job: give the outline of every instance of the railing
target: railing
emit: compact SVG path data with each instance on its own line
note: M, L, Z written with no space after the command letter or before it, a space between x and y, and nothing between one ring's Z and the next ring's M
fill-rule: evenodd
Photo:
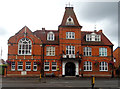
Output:
M71 54L73 55L63 55L62 58L76 58L75 54Z
M66 60L67 59L74 60L78 60L79 62L80 64L82 60L82 55L74 55L76 54L72 55L67 55L63 54L61 57L61 60Z

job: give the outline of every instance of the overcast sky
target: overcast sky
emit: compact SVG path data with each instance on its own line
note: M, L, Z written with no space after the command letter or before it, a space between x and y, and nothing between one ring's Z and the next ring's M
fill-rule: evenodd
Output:
M48 30L58 30L58 26L59 26L62 20L64 13L66 4L70 3L69 2L73 5L75 13L80 24L81 25L83 26L82 31L94 31L94 28L96 24L97 30L97 31L101 29L103 30L103 32L110 40L114 45L114 50L118 45L118 2L116 2L120 0L106 0L108 2L101 2L103 0L98 0L99 2L94 2L96 1L94 0L89 0L89 1L93 1L91 2L87 2L88 0L5 0L1 0L0 3L0 51L2 47L2 57L5 61L7 58L8 51L8 47L7 43L8 39L20 30L25 26L27 26L29 27L31 31L40 30L41 30L42 27L44 27ZM114 1L115 2L110 2L110 1ZM87 1L86 2L82 2L85 1Z

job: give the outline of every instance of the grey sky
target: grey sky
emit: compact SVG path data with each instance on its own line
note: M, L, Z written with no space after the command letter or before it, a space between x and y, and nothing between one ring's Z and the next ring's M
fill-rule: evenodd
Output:
M90 2L88 3L82 3L84 4L80 6L77 8L81 8L78 13L82 13L77 17L79 17L79 21L81 21L81 20L88 23L96 24L98 27L98 28L103 30L103 31L111 41L115 41L115 40L117 41L118 36L117 32L118 34L118 3L116 2L96 2L92 3L94 2ZM114 43L113 43L114 45L116 44ZM82 9L83 8L85 9Z
M75 13L77 17L79 22L83 27L82 32L83 30L88 31L93 31L94 29L94 25L97 25L97 31L101 29L103 30L103 32L110 40L115 46L114 45L114 50L118 45L118 34L117 36L118 30L118 3L116 2L81 2L82 0L41 0L2 0L4 1L0 1L0 43L0 50L2 46L3 51L3 55L2 58L6 60L7 58L7 40L16 33L24 27L25 25L29 27L31 31L34 31L43 28L41 27L45 27L48 30L57 30L62 20L65 9L66 4L70 2L73 4Z

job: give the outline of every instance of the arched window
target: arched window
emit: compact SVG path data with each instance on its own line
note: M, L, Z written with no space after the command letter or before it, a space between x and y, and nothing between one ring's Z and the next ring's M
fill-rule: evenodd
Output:
M70 16L67 18L66 25L74 25L74 22L72 17Z
M84 64L84 71L92 71L92 62L88 61L85 61Z
M108 71L108 63L106 62L100 62L100 71Z
M19 40L18 47L18 54L21 55L31 55L32 47L32 43L30 39L26 38L23 38Z
M47 35L47 40L52 41L54 41L54 33L53 32L49 32Z

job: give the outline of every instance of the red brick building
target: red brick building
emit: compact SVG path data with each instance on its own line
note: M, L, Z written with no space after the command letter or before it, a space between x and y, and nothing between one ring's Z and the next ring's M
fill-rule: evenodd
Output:
M9 65L7 69L7 76L38 76L41 74L45 76L51 75L60 76L93 76L91 75L97 76L110 77L112 73L112 70L109 64L113 58L113 45L109 40L103 33L102 30L96 31L97 30L91 31L81 31L82 27L79 23L74 12L73 7L67 7L66 6L64 15L61 23L58 27L58 30L45 30L45 28L42 28L42 30L37 30L33 33L27 26L23 27L20 31L13 36L9 38L8 43L8 59L7 61Z
M113 54L114 58L114 64L115 68L118 68L120 65L120 55L119 57L120 51L120 47L118 47L114 50Z

